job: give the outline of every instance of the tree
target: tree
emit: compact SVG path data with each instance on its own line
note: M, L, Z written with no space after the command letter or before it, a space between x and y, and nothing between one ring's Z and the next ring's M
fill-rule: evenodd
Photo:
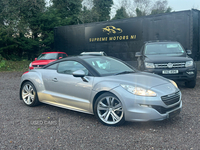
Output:
M111 0L86 0L88 1L83 1L83 7L79 16L79 18L82 24L83 23L87 23L94 22L105 21L110 20L110 15L111 7L113 3L113 1Z
M152 2L150 1L152 0L125 0L127 1L122 1L121 5L124 7L127 13L130 17L133 16L131 17L138 16L143 16L149 14Z
M97 13L94 9L88 9L84 6L82 11L81 12L79 16L79 21L80 19L81 23L88 23L95 22L97 18L98 14Z
M20 59L23 57L30 59L32 59L44 51L54 51L54 27L59 26L79 23L78 17L80 13L81 9L81 0L53 0L53 6L47 7L45 5L45 0L0 0L0 55L7 59L14 59L12 60Z
M111 7L113 3L113 0L93 0L94 8L93 6L93 11L94 11L96 15L95 17L97 22L101 21L105 21L110 20L110 15Z
M40 53L44 51L53 51L54 49L54 27L58 26L62 26L67 24L69 23L67 19L62 19L62 14L59 13L58 10L52 7L53 8L50 8L39 16L38 21L39 27L41 31L39 39L40 38L39 42L40 46Z
M138 17L145 16L146 15L144 11L143 13L139 8L136 8L136 16Z
M117 1L112 7L112 9L116 9L117 10L122 7L124 7L125 10L129 17L142 16L144 16L152 14L165 13L170 12L172 11L171 7L167 7L168 2L166 1L168 0L158 0L154 2L155 1L149 0L123 0L121 1Z
M3 11L5 6L3 0L0 0L0 26L4 25L3 21L4 19L3 15Z
M126 12L125 8L124 7L120 7L122 8L118 9L115 16L112 20L121 19L128 18L129 17L127 13Z
M162 0L164 1L157 0L152 8L151 15L163 13L168 13L172 11L172 8L171 7L167 7L168 3L168 1L166 0Z
M45 14L46 9L45 4L45 0L21 0L19 17L20 19L18 30L18 35L16 39L18 40L18 49L22 49L20 50L29 58L27 59L32 59L37 55L39 54L40 50L41 31L39 19L44 12ZM29 44L28 49L25 49L26 46L27 48L26 44ZM22 27L22 28L20 27L21 25Z
M139 14L139 15L143 16L147 15L151 12L150 8L151 10L152 1L150 0L134 0L136 7L137 8L133 10L136 10L136 16L137 14L137 10Z
M10 0L0 0L0 38L0 53L4 58L9 59L13 59L16 54L20 53L17 48L17 42L16 38L19 34L18 30L20 19L19 14L20 10L20 6L21 2Z
M0 55L7 59L11 59L15 60L25 58L32 59L44 51L54 51L54 27L59 26L74 24L79 24L79 16L81 9L81 4L82 0L53 0L53 6L45 7L45 0L0 0Z
M15 41L14 37L12 37L12 33L10 32L9 32L8 28L0 28L0 53L4 58L9 59L10 59L10 58L13 54L14 51L17 46L16 42Z
M52 7L57 9L58 13L60 14L62 19L66 19L68 20L68 24L72 25L74 24L78 24L79 22L79 16L81 12L82 3L81 5L82 0L53 0L53 5Z

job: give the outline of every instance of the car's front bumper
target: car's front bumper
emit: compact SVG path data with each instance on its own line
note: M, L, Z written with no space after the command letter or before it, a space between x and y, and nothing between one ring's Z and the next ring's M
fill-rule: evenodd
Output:
M112 92L116 94L120 100L122 100L123 110L124 108L125 120L128 121L138 121L142 122L149 121L156 121L163 120L168 118L173 117L179 114L182 108L181 93L179 90L180 96L179 100L172 104L168 105L167 105L164 103L159 95L155 97L151 97L137 96L132 94L128 92L125 94L121 94L125 92L122 92L122 90L125 90L122 87L119 87L115 89L114 88ZM118 95L117 93L121 92ZM170 93L165 93L168 94Z
M180 101L174 109L170 110L170 107L169 109L170 111L165 112L167 113L162 114L160 113L155 109L151 107L146 107L139 105L141 106L137 106L137 110L136 108L128 109L125 114L125 119L128 121L160 121L171 117L175 117L174 116L179 114L181 110L182 106L182 101ZM151 106L150 104L149 106Z
M166 78L176 81L188 81L195 80L196 78L196 76L197 72L196 67L192 67L190 68L173 68L171 69L167 68L163 69L159 68L151 69L146 69L143 71L147 72L157 74ZM178 70L178 73L176 74L163 74L162 71L164 70Z

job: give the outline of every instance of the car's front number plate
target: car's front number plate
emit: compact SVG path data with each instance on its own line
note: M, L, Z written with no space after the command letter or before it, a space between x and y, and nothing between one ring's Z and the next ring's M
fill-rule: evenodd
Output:
M162 74L177 74L178 72L178 70L164 70L163 69Z

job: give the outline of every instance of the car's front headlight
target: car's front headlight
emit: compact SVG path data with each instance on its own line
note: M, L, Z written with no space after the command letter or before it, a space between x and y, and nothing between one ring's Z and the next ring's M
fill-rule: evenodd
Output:
M193 61L187 61L185 65L185 67L188 67L193 66Z
M168 80L177 88L178 88L177 84L172 80Z
M148 68L155 68L155 67L154 63L149 63L145 62L145 67Z
M30 62L29 67L32 67L32 63L31 64Z
M121 84L121 88L122 87L129 92L135 95L141 96L154 97L157 95L154 91L149 90L139 87L137 87L129 85Z

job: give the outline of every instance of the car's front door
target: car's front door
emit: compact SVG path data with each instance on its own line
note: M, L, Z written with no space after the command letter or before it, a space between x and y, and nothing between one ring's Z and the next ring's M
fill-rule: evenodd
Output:
M52 76L50 82L49 81L49 86L51 86L52 94L55 98L56 103L63 105L70 108L71 109L82 111L87 111L89 110L90 102L90 98L93 85L93 78L95 77L89 76L88 75L89 71L81 64L79 62L73 61L64 61L59 63L57 69L57 73ZM74 77L71 73L78 70L82 70L84 71L86 76L84 77L88 79L87 81L84 80L80 77Z

